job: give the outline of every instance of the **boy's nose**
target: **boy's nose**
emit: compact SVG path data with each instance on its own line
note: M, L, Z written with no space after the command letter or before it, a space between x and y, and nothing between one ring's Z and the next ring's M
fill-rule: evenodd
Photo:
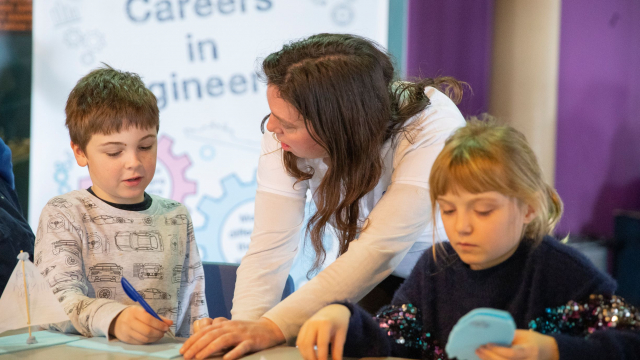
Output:
M137 153L135 153L135 152L131 154L126 158L125 167L129 169L134 168L135 168L141 165L141 161Z

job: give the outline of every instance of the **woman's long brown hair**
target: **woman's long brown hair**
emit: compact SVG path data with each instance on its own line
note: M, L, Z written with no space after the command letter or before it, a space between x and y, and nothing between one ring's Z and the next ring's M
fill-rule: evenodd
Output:
M315 261L310 273L318 270L327 256L322 241L326 225L332 221L340 244L339 255L346 252L350 244L363 229L363 224L358 222L360 211L359 200L376 186L383 171L381 148L387 140L394 140L399 133L405 133L405 122L426 108L430 102L424 91L426 86L432 86L445 90L454 101L459 101L462 93L462 85L453 78L422 79L415 82L394 82L394 67L388 54L372 41L357 36L345 34L319 34L289 44L264 59L262 69L268 84L276 86L282 98L296 108L303 118L307 129L312 138L325 149L329 159L328 169L314 195L317 210L307 223L307 231L316 254ZM299 169L298 163L299 158L290 152L284 152L283 157L284 165L288 173L299 181L309 180L313 175L314 168Z

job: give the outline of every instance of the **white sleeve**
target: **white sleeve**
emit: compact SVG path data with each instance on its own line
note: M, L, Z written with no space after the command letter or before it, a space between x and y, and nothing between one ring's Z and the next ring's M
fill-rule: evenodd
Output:
M238 270L231 314L233 320L257 320L267 311L280 302L285 283L297 251L304 215L305 198L295 198L262 191L257 191L255 202L255 211L254 226L248 251L242 260Z
M336 301L348 301L357 302L374 287L389 275L400 262L419 235L423 233L427 224L431 219L431 210L428 190L422 187L404 184L391 184L385 194L371 212L368 218L368 225L359 238L350 244L348 251L306 284L269 311L264 316L278 325L290 344L294 343L299 330L304 322L324 306Z
M254 226L249 247L237 271L237 277L231 313L233 319L248 320L256 320L280 301L283 289L295 256L297 252L301 229L304 219L304 211L308 181L296 183L296 179L290 176L285 170L282 159L282 150L272 133L266 132L262 139L262 149L257 172L258 187L255 200Z

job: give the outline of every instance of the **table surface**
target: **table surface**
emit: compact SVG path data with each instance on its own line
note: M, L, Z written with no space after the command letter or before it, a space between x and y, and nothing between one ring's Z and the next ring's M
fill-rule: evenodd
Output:
M100 351L69 346L64 344L1 355L0 359L4 360L15 359L43 360L60 359L80 359L103 360L126 360L149 359L161 359L151 357L125 354L121 353L107 352ZM304 360L299 352L295 347L283 346L279 346L246 356L241 359L246 360ZM11 330L1 334L0 336L7 336L26 333L27 329ZM208 359L216 359L221 360L221 357L211 357ZM378 359L398 359L400 358L375 358ZM343 358L348 360L351 358Z

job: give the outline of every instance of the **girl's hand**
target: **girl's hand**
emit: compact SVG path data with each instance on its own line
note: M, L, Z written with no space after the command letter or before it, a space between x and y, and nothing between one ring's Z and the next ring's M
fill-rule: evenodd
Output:
M512 343L511 347L505 347L494 345L486 345L481 347L476 350L476 354L483 360L503 360L507 359L518 360L559 360L559 353L556 341L553 337L545 335L529 330L516 330L514 339Z
M343 349L346 338L351 312L345 305L334 304L325 307L320 310L313 316L304 323L298 335L296 344L305 360L328 360L329 344L333 344L332 355L332 360L342 360ZM317 344L317 357L314 348Z
M275 323L268 319L262 318L257 321L249 321L227 320L223 318L217 318L213 320L210 319L204 323L206 324L210 321L209 325L199 327L198 332L196 332L185 342L180 350L185 359L203 359L213 354L227 352L223 357L224 360L230 360L239 358L248 353L263 350L284 343L285 339L282 332Z
M110 333L121 341L126 343L138 345L152 343L162 338L173 322L172 320L162 317L163 321L156 319L140 306L129 306L118 315L112 322L110 329Z

